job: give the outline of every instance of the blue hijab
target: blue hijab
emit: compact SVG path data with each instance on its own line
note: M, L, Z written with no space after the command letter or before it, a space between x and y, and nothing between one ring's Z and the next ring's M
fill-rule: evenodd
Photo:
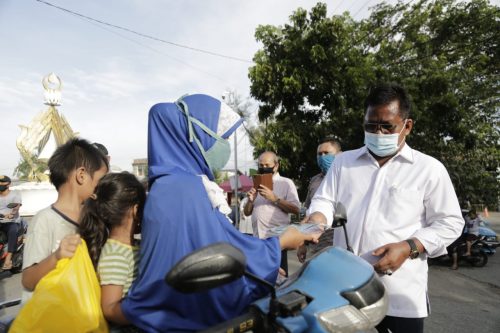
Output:
M280 260L280 246L277 238L262 240L239 233L223 214L213 208L199 174L214 178L196 142L189 140L189 128L186 114L176 103L161 103L153 106L149 113L148 136L148 154L150 189L143 216L139 274L121 305L125 316L136 326L148 332L166 332L197 331L242 314L252 302L268 293L267 289L244 277L224 286L204 292L185 294L176 291L164 282L165 275L181 258L195 250L215 242L227 242L242 250L247 258L247 270L271 283L276 281ZM223 115L221 102L207 95L191 95L183 98L189 110L189 114L214 132L226 139L239 125L241 120L236 121L227 131L220 132ZM192 130L205 150L209 150L216 140L194 123Z

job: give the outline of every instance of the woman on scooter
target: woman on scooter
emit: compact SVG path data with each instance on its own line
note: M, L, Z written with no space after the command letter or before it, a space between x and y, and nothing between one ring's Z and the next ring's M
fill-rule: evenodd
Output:
M467 252L466 250L465 256L470 256L471 254L471 247L473 242L478 238L479 234L479 227L481 220L476 211L474 208L471 208L465 218L465 224L467 229L466 236Z
M139 275L133 284L128 295L122 302L123 313L134 325L148 332L197 331L242 314L250 303L269 293L266 288L244 277L226 285L203 292L185 294L178 292L165 283L165 276L180 259L197 249L218 242L227 242L237 247L246 255L248 271L274 284L277 278L282 249L296 248L307 240L317 240L318 235L303 235L295 229L284 233L281 237L262 240L240 233L220 210L220 198L214 198L208 195L216 185L213 181L215 172L222 169L229 160L230 148L227 138L242 124L242 119L230 108L216 99L206 95L189 95L174 103L163 103L153 106L149 113L148 136L149 193L144 212L141 240Z
M10 190L11 179L7 176L2 175L0 178L0 230L5 232L7 236L7 252L1 270L8 270L12 269L12 254L15 252L17 244L17 235L21 219L19 212L22 202L21 195L19 192Z

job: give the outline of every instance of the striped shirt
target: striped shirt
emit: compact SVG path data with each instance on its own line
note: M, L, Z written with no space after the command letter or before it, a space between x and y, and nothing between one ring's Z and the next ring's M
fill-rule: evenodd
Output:
M131 246L109 238L102 249L98 264L98 272L101 285L116 285L123 286L123 292L122 297L125 297L132 283L136 277L138 272L139 250L138 246Z

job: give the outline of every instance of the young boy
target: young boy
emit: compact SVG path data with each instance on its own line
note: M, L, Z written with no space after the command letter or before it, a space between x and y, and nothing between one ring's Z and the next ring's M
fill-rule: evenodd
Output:
M57 148L49 160L48 165L50 173L50 181L55 186L58 193L58 197L55 203L37 213L29 224L24 252L23 263L22 284L25 289L23 293L23 301L29 299L38 282L49 272L55 268L58 260L67 257L72 257L80 241L80 237L77 233L79 216L83 201L91 196L98 182L108 171L109 166L107 158L94 146L86 140L75 138Z

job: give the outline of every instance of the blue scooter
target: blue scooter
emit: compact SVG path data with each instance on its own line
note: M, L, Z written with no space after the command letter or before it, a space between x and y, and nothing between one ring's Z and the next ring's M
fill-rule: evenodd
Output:
M210 289L230 282L245 276L267 286L270 291L270 296L261 299L250 305L247 313L208 329L202 332L288 332L292 333L309 332L315 333L375 331L374 327L385 317L388 306L388 297L384 287L370 264L348 251L334 247L328 247L311 258L281 286L277 289L266 281L246 271L246 258L240 250L226 243L217 243L198 250L185 257L173 267L166 277L166 282L179 291L188 293ZM332 227L342 226L345 232L346 218L337 214Z
M498 240L497 234L491 229L489 224L486 220L482 220L479 226L479 239L486 245L481 248L482 252L488 255L492 255L496 253L496 249L500 244Z

